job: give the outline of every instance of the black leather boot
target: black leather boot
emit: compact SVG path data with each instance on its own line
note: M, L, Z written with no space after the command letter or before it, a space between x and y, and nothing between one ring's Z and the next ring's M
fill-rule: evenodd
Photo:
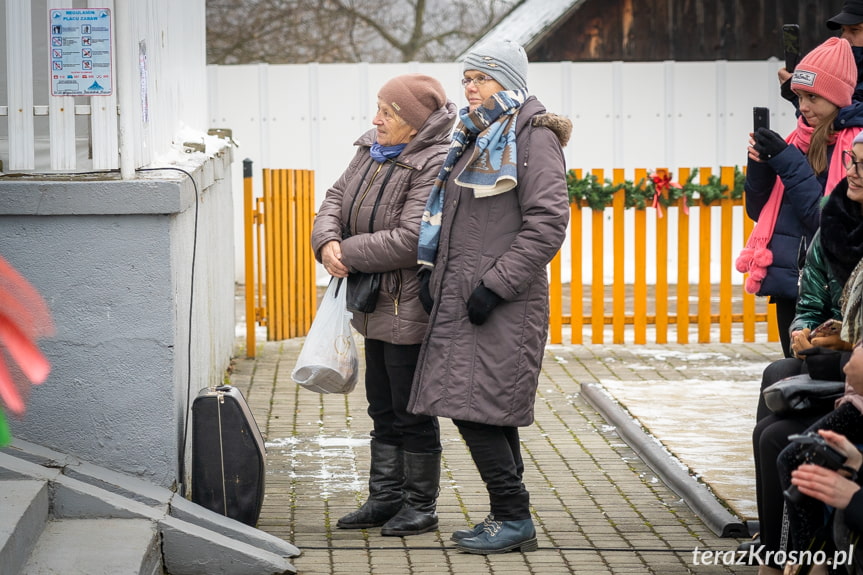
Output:
M337 528L348 529L359 529L377 527L383 525L400 511L402 507L402 486L404 482L403 457L403 452L401 448L372 440L370 445L371 451L371 456L369 484L369 496L367 500L359 509L340 518L337 523Z
M421 534L434 530L438 525L438 518L436 514L436 502L439 490L441 458L441 453L416 453L404 452L404 465L405 481L403 487L403 507L395 516L384 524L380 533L385 536L405 536Z

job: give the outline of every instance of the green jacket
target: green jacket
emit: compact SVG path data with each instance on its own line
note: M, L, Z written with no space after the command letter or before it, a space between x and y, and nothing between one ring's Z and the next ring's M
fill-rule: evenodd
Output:
M814 236L806 255L805 263L801 270L799 285L799 293L796 309L796 315L790 327L790 332L801 330L805 328L813 329L828 319L842 320L840 300L844 286L836 280L827 263L821 243L821 230L819 229Z

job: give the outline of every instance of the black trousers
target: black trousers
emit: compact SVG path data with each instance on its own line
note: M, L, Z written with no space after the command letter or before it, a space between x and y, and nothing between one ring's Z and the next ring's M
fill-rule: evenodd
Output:
M759 421L753 432L753 449L755 458L757 501L760 539L766 550L773 551L780 551L784 502L783 489L777 464L777 457L789 444L788 436L805 430L821 417L824 413L816 413L805 417L791 418L781 418L772 414Z
M797 300L784 298L771 297L771 302L775 303L778 328L782 350L785 358L790 358L794 356L790 348L790 334L789 329L793 321L796 314L796 306Z
M524 470L524 466L520 451L518 428L490 425L460 420L453 420L469 449L473 460L488 491L491 511L496 521L516 521L530 518L530 500L529 493L522 481Z
M439 425L436 417L412 414L407 411L415 369L421 344L409 345L400 345L372 339L365 339L365 353L366 369L365 380L366 396L369 404L368 413L373 422L372 437L377 441L402 448L406 451L414 453L437 453L441 451Z

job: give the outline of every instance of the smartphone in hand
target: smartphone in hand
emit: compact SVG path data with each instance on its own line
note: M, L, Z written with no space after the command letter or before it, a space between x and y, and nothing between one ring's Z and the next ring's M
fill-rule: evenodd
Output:
M792 73L800 60L799 24L785 24L782 28L783 45L785 60L785 67L788 72Z
M757 132L760 127L763 127L769 129L770 125L769 116L770 116L769 109L765 107L753 107L753 133Z
M842 322L835 319L829 319L818 326L810 332L810 339L817 337L826 337L840 334L842 326Z

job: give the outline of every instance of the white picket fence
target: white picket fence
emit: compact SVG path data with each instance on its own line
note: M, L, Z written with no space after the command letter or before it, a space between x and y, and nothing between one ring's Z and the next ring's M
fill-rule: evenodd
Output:
M0 0L0 26L4 31L0 44L0 158L5 172L44 172L100 170L121 168L128 178L135 168L151 164L168 151L183 126L206 131L207 116L204 102L206 97L205 0ZM109 95L79 96L55 96L51 94L52 49L64 49L59 45L52 46L50 9L109 9L111 16L111 40L112 88Z
M630 179L634 168L696 167L744 166L753 105L770 107L772 126L783 135L794 129L794 108L780 97L776 71L782 65L775 60L754 62L532 63L529 68L528 87L551 111L565 115L573 121L573 135L565 151L568 168L625 168ZM441 80L450 98L461 108L465 103L460 81L462 68L459 64L358 64L208 66L210 128L231 128L239 147L235 159L253 159L255 192L261 194L261 168L314 169L318 204L353 156L355 139L371 126L378 88L392 76L410 72L426 73ZM234 168L234 190L242 190L242 169ZM241 278L242 246L237 245L237 278ZM235 237L242 238L242 220L236 216ZM236 194L235 210L241 214L240 194Z

